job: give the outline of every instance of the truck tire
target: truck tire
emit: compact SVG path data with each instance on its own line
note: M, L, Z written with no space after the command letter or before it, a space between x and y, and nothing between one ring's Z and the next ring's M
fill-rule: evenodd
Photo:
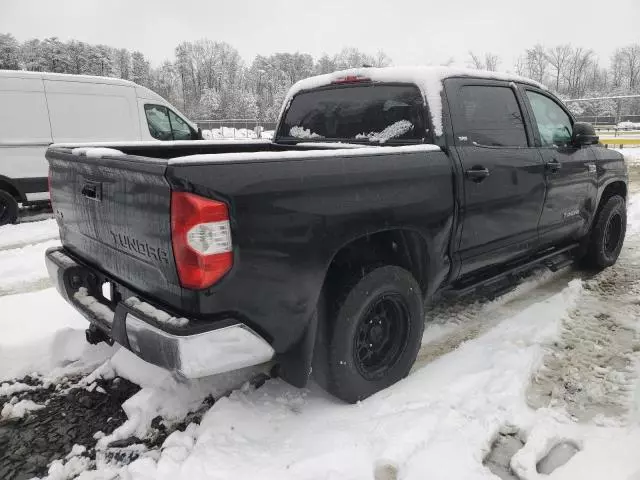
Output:
M326 360L326 382L321 382L330 393L346 402L353 403L366 398L407 376L415 360L420 347L424 324L423 300L421 290L411 273L397 266L384 266L375 269L347 283L329 310L331 315Z
M625 236L627 223L627 215L625 201L620 195L613 195L605 202L599 210L589 236L587 250L583 262L586 267L600 270L608 267L612 265L616 262L622 248Z
M0 226L3 225L14 223L17 221L18 215L18 204L14 197L10 194L4 190L0 190Z

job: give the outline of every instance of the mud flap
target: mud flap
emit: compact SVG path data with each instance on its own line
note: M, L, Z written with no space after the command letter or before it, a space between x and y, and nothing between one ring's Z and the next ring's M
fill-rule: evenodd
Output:
M292 348L288 351L278 356L277 361L280 365L279 372L279 376L288 383L299 388L305 387L308 381L311 371L315 343L318 326L318 312L314 311L305 331L299 342Z

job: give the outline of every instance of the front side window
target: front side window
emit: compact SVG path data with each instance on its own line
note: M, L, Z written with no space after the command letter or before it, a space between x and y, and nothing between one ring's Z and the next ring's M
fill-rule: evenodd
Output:
M453 120L457 138L476 145L499 147L524 147L528 146L526 133L522 115L513 90L509 87L493 86L463 86L458 97L458 113Z
M159 140L173 140L173 134L169 117L168 110L166 107L158 105L145 105L145 112L151 136Z
M192 131L188 124L181 118L172 111L168 109L169 115L169 119L171 124L173 135L173 140L192 140Z
M542 146L549 146L555 145L562 146L570 143L572 136L572 122L570 117L555 101L544 95L531 91L527 90L527 95L533 111L540 135Z
M425 108L423 98L418 88L410 85L388 85L364 84L355 86L335 86L301 93L295 96L281 124L278 136L279 140L292 141L342 141L354 143L380 144L389 143L417 143L425 137L425 126L423 116Z

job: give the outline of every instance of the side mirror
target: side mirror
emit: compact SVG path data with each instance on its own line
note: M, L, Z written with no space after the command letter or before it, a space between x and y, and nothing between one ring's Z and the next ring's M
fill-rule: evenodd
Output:
M595 128L590 123L582 122L576 122L573 126L572 143L574 146L579 147L587 145L593 145L599 143L599 138L596 134Z
M202 129L199 127L198 127L196 140L203 140L204 138L203 139Z

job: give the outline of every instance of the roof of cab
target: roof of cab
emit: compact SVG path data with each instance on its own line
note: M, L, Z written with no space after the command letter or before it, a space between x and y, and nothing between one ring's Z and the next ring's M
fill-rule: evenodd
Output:
M128 80L110 77L56 73L42 72L37 72L18 70L0 70L0 77L19 78L40 78L53 81L67 81L89 83L97 83L135 87L138 85L133 82Z
M280 116L284 113L293 97L301 91L327 86L347 79L349 83L356 83L359 77L363 81L409 83L417 85L428 103L437 137L443 133L441 92L443 81L448 78L459 77L468 77L516 82L529 84L543 89L547 89L543 85L530 79L515 74L453 67L437 66L416 66L414 67L388 67L378 68L368 67L349 69L303 79L292 86L283 104Z

